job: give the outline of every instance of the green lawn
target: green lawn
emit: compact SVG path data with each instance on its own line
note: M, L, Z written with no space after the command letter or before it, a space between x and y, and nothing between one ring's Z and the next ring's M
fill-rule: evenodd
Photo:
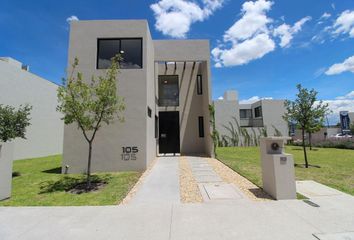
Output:
M312 167L307 169L299 167L295 167L296 175L296 180L313 180L337 189L350 194L354 196L354 150L348 150L328 148L317 148L312 151L308 150L308 157L310 165L317 165L321 167L319 168ZM262 186L260 159L260 150L256 147L226 147L217 149L217 158L224 163L257 185ZM304 160L302 148L291 146L286 146L286 152L294 155L295 164L303 164Z
M0 206L70 206L93 205L112 205L120 202L134 185L140 177L140 173L134 172L108 173L97 174L93 177L103 178L107 183L105 187L95 192L78 194L74 194L64 191L69 187L84 179L82 175L72 174L64 175L60 173L61 159L61 155L41 158L15 161L13 171L20 174L20 176L13 176L13 183L12 196L9 200L0 201Z

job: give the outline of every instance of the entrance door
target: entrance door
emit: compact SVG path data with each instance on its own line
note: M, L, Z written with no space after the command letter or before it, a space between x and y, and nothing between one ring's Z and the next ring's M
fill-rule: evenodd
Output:
M179 153L180 151L180 140L179 133L180 135L179 124L179 113L178 111L175 111L171 112L159 112L159 152L162 153Z

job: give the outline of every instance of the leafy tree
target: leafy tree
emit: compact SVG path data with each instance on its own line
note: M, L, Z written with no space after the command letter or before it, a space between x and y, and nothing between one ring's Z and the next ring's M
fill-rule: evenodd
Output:
M119 72L119 62L121 59L119 55L111 59L113 60L111 66L107 71L105 76L99 76L97 81L93 75L91 81L85 80L82 73L76 70L79 64L79 60L76 57L72 66L72 71L70 76L68 79L64 79L64 84L58 90L58 99L59 103L57 110L64 114L64 123L69 124L76 123L78 127L82 132L84 137L88 144L89 149L88 154L87 169L86 173L87 177L86 184L86 190L90 190L91 186L91 167L92 147L97 132L102 126L104 124L108 125L117 119L122 122L124 120L121 114L125 109L124 99L117 95L117 76Z
M26 139L25 135L26 133L26 129L30 124L30 114L32 107L28 105L20 106L17 111L14 107L0 104L0 141L5 142L11 141L16 138L21 138Z
M323 126L323 122L319 121L317 120L319 119L313 119L313 121L309 123L308 127L307 127L306 131L308 134L308 139L310 150L312 150L312 134L317 132L320 131Z
M305 139L305 132L311 130L315 123L323 125L325 115L328 111L329 113L328 104L325 104L321 101L317 101L317 96L318 92L313 89L309 90L301 86L301 84L297 85L298 92L294 101L286 100L284 104L287 111L283 117L286 121L291 122L296 122L299 128L302 132L302 144L304 153L305 163L306 169L309 166L307 157Z

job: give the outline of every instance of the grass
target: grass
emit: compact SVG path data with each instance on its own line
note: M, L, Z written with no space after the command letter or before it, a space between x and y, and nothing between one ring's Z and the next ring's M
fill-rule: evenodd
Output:
M106 173L95 174L92 178L104 180L107 184L102 188L94 192L78 194L73 194L66 191L78 183L84 181L84 176L79 174L61 174L61 155L32 159L14 161L13 173L12 194L11 198L0 202L0 206L72 206L95 205L113 205L120 202L134 185L140 177L140 173L134 172Z
M317 167L303 168L299 166L295 167L296 180L313 180L347 193L353 195L354 195L354 150L337 149L329 148L316 148L312 151L308 150L308 154L309 164ZM257 185L262 186L260 159L260 150L256 147L226 147L217 149L217 155L219 160ZM286 146L286 152L294 155L295 164L301 165L304 164L304 158L302 148L293 146Z

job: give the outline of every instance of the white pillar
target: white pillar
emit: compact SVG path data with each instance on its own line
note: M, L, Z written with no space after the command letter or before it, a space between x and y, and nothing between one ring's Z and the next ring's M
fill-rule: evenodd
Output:
M285 199L296 199L296 191L295 176L293 156L284 152L284 142L291 138L285 137L265 137L261 139L260 143L261 151L261 158L262 172L263 188L265 192L266 192L274 198L278 200Z
M10 197L11 195L12 175L13 153L13 143L6 143L0 142L0 200L2 200Z

